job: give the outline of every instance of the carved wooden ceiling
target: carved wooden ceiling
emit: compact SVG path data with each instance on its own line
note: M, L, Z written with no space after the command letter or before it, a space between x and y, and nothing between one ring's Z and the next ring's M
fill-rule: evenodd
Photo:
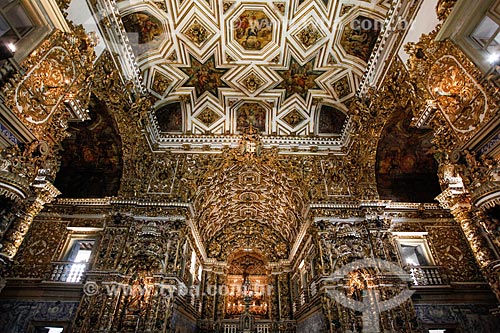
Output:
M116 6L146 89L155 99L155 114L151 118L151 141L159 147L167 148L171 138L177 135L226 135L238 134L250 124L261 131L266 146L268 137L306 138L316 136L329 140L336 145L345 144L349 122L346 105L355 94L389 7L389 1L383 0L347 1L313 0L271 1L162 0L158 1L119 1Z
M225 164L210 177L198 190L194 204L194 208L197 213L195 217L195 224L207 250L208 257L225 260L228 254L234 251L257 250L267 254L270 260L277 261L288 257L291 245L295 242L303 222L302 213L305 208L304 198L297 183L283 168L277 159L271 158L255 158L236 160L227 159Z

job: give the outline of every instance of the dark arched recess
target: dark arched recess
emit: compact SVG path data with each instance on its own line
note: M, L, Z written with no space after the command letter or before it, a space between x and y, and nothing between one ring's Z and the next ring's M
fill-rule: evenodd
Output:
M376 171L377 187L380 198L403 202L435 202L434 198L441 192L437 175L437 163L433 155L431 142L433 135L432 130L423 130L410 127L411 114L406 115L403 111L397 109L386 124L379 142L376 157Z
M91 120L69 124L69 130L70 136L62 142L61 161L61 167L54 184L62 193L61 197L72 198L94 198L118 195L123 166L122 157L122 146L120 137L114 120L107 110L105 103L92 96L89 108Z

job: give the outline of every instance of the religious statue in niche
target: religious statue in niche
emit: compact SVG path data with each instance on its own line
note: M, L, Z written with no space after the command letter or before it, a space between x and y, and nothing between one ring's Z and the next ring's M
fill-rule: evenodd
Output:
M272 39L272 29L273 29L271 20L267 17L265 13L261 11L244 11L233 24L233 31L235 40L247 50L260 50L268 44Z
M239 108L236 112L237 122L237 126L236 131L241 132L246 128L250 126L257 130L261 132L265 132L266 128L266 110L260 105L256 103L246 103Z
M374 47L379 34L381 25L379 22L364 16L358 16L345 27L340 43L344 50L349 54L357 57L367 62Z
M125 308L122 325L121 329L134 330L137 326L147 308L150 297L149 292L146 286L144 279L138 277L130 284L130 291L125 300Z
M123 23L133 50L136 55L139 55L160 45L164 31L161 22L155 17L145 13L132 13L122 18Z
M350 190L349 183L344 171L343 164L341 161L335 163L322 161L322 167L324 171L324 180L326 192L328 196L350 196Z

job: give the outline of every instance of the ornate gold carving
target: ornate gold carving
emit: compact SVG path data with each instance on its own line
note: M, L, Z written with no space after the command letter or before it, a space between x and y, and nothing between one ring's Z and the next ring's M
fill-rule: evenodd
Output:
M342 4L340 14L340 16L343 16L353 8L356 6L354 5L350 5Z
M332 84L333 88L339 99L343 99L344 98L351 93L351 89L347 75L343 76L343 77L336 81Z
M461 227L477 262L483 274L488 281L497 298L500 299L500 278L496 272L492 270L496 259L494 254L489 245L487 240L480 227L480 219L478 219L478 215L474 213L473 208L470 203L470 199L469 195L459 191L453 190L453 187L450 187L441 193L437 198L443 206L450 207L452 214Z
M47 121L66 97L77 76L75 69L75 64L67 50L57 47L52 47L41 60L21 81L16 90L15 100L17 109L23 114L28 122L36 124L41 124Z
M441 227L433 226L425 229L429 231L428 240L434 250L436 261L445 268L451 281L458 281L462 282L479 281L483 280L475 262L474 257L470 251L468 251L467 244L460 229L455 226Z
M109 54L105 52L99 59L95 66L95 71L97 74L94 80L94 92L99 99L106 102L108 110L113 116L117 123L118 130L122 139L123 155L124 164L120 194L125 197L138 195L143 197L147 192L147 182L144 182L140 179L151 171L152 154L143 135L139 126L148 118L148 114L152 109L152 104L150 99L144 96L133 96L134 102L130 104L129 93L122 85L117 71Z
M286 7L286 3L284 2L273 2L274 6L282 13L280 14L284 14L285 12Z
M171 62L177 62L177 55L176 51L174 51L169 55L171 56L167 57L167 60Z
M9 271L8 276L13 277L27 278L48 279L47 272L52 270L51 261L61 253L56 251L60 250L58 246L67 234L66 223L61 221L35 221L31 224L29 232L25 237L30 242L24 242L17 253L15 261Z
M36 192L34 201L32 203L28 203L22 215L17 218L5 234L2 240L0 250L0 260L5 263L13 258L16 254L26 234L27 233L34 218L43 208L46 203L50 203L60 193L50 182L45 182L35 189ZM5 258L9 259L6 261Z
M439 0L437 4L436 5L436 13L439 20L442 21L446 20L446 19L451 12L457 0Z
M223 11L224 13L234 5L235 1L224 1L223 4Z
M427 88L433 98L435 104L439 107L450 124L457 132L464 133L474 130L482 121L486 110L486 96L477 83L473 81L456 59L450 56L443 56L432 65L428 78Z
M6 104L12 109L39 140L49 141L49 145L60 142L65 136L66 122L70 117L70 113L66 111L65 102L77 101L84 106L88 103L89 95L89 87L92 80L92 62L95 58L92 39L85 35L83 28L75 28L75 34L68 34L58 31L54 33L34 52L22 64L27 69L25 75L15 80L12 87L7 86L3 89L6 96ZM46 133L52 133L48 137Z
M264 82L257 76L252 73L246 77L245 78L242 82L245 87L252 93L256 91Z
M167 92L167 90L172 82L173 81L163 74L156 72L154 76L153 82L151 88L152 90L162 96Z
M56 0L57 5L62 12L66 12L66 11L69 7L71 0Z
M322 168L324 172L324 177L325 189L328 196L350 196L350 188L349 184L342 161L322 161Z
M301 195L288 186L294 181L287 178L282 170L275 152L264 151L253 154L248 150L243 150L241 155L234 151L229 153L218 170L214 170L209 182L202 187L202 191L198 192L195 207L197 211L201 213L196 219L201 237L205 240L209 255L219 258L223 258L236 249L252 248L263 253L270 259L285 258L288 252L287 242L291 243L297 233L301 222L292 212L296 209L300 210L303 205ZM276 190L269 192L263 190L272 188ZM261 235L268 235L264 239ZM222 188L219 184L225 184Z
M422 119L422 125L417 123L418 127L431 122L433 128L440 128L440 134L434 142L440 150L451 156L451 154L456 148L469 139L492 117L496 108L496 100L493 96L494 92L492 87L480 85L482 74L458 48L450 41L434 41L437 31L427 35L423 35L418 43L408 43L407 50L411 55L409 62L411 77L413 84L412 93L419 97L414 106L415 119ZM441 112L434 112L437 108Z

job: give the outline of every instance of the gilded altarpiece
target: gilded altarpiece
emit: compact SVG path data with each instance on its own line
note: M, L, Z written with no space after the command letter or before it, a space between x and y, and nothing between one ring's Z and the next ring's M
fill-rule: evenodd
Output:
M95 287L90 294L86 289L86 294L82 299L74 324L74 329L80 332L89 332L95 329L129 332L145 331L158 332L170 332L174 301L178 295L185 295L188 282L183 271L189 270L190 262L186 260L187 255L185 218L181 215L160 218L134 219L131 215L118 213L109 217L97 248L95 263L91 270L87 273L86 286L91 285Z
M408 288L396 278L384 275L384 271L361 266L339 280L331 279L332 275L343 267L359 260L364 260L368 258L390 262L398 262L397 251L389 232L390 221L380 217L374 212L360 210L351 212L351 217L359 222L347 221L343 222L337 218L333 219L326 217L331 214L335 214L335 210L325 210L315 212L325 217L317 219L313 226L317 233L316 239L320 255L320 273L326 278L318 288L326 288L326 290L336 290L338 282L342 287L340 293L345 293L346 297L350 298L355 301L361 301L365 284L372 285L378 289L378 301L383 302L394 297ZM363 322L361 312L355 311L351 308L343 306L327 293L322 298L322 311L329 324L330 331L335 332L355 331L363 328ZM411 300L407 300L387 311L381 312L378 318L381 331L394 329L399 332L420 332ZM370 217L363 218L363 213Z

